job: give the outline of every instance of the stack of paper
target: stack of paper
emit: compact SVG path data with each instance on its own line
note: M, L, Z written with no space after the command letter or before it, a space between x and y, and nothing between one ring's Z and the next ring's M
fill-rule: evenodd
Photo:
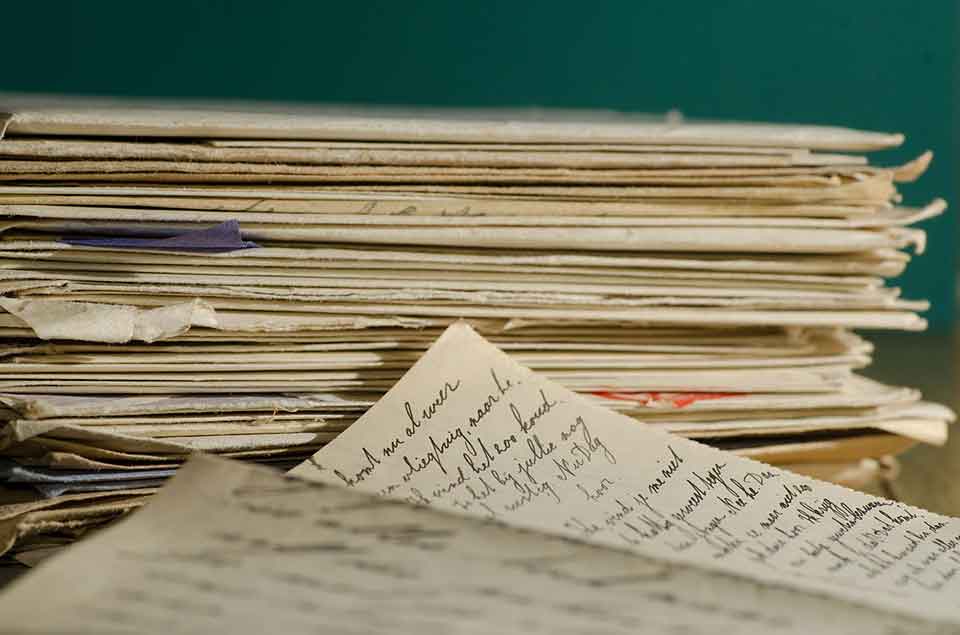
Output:
M446 326L462 318L520 362L590 399L652 426L790 469L861 488L872 488L894 464L886 459L916 442L943 443L952 413L907 388L884 386L854 373L869 363L871 347L849 328L923 329L925 302L903 299L883 281L905 269L909 247L923 248L923 232L908 226L944 211L942 200L920 208L901 207L895 183L917 179L932 158L927 153L900 168L870 165L863 153L900 144L902 136L827 127L705 123L597 114L329 109L165 105L9 97L0 102L6 114L0 146L0 210L5 216L1 243L0 400L6 406L1 469L10 495L27 501L0 509L17 540L82 531L139 505L191 452L204 451L285 467L294 465L345 430L392 386Z

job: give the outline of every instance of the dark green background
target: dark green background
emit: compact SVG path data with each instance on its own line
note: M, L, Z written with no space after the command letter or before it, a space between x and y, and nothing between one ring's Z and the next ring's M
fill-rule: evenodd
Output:
M919 204L937 195L959 204L956 185L954 44L960 11L953 1L662 2L314 2L8 2L2 7L0 49L4 60L0 90L448 105L532 105L660 111L678 107L687 116L837 124L907 133L904 149L880 155L883 161L900 161L930 147L937 154L932 170L917 184L905 188L908 203ZM914 262L902 282L908 296L930 298L935 304L928 317L940 328L952 321L955 224L952 215L925 224L931 235L928 253Z

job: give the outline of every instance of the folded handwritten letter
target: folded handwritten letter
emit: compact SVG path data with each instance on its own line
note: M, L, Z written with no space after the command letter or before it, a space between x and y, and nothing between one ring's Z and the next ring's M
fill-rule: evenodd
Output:
M960 623L960 521L803 477L652 429L632 419L604 409L518 365L464 323L453 324L393 389L356 423L290 474L373 492L623 550L664 561L683 564L818 593L900 613Z
M827 598L791 592L693 568L661 564L649 559L486 523L349 490L282 478L277 472L216 458L193 458L143 512L54 558L0 597L0 633L312 633L471 634L508 633L653 633L838 634L854 632L928 634L945 632L943 624L899 617Z

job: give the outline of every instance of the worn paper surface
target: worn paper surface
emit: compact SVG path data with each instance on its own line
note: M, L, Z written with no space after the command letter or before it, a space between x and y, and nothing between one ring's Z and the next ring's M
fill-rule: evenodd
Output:
M747 633L951 633L947 625L907 619L825 598L756 585L744 580L500 527L374 498L336 487L316 487L252 467L200 458L190 464L141 513L46 562L0 597L0 632L124 633L128 632L241 633L391 632L400 634L521 632L538 633Z
M731 123L689 123L658 116L580 110L574 118L569 112L449 109L392 109L380 107L330 107L295 105L181 103L95 98L5 94L0 97L0 111L10 114L4 129L6 134L261 139L481 142L539 143L544 142L798 147L811 149L866 150L897 146L904 140L902 135L823 126Z
M36 300L21 300L10 298L0 298L0 306L27 324L40 339L76 339L115 343L136 340L148 342L171 337L184 333L192 326L216 326L213 308L199 300L194 300L145 310L130 306Z
M88 186L30 185L0 185L0 201L6 204L56 204L176 209L306 213L314 215L345 214L384 216L580 216L584 213L584 200L549 197L500 196L488 193L482 195L355 191L310 188L218 187L150 184L133 187L114 184ZM590 214L597 216L685 215L690 216L780 216L833 217L866 216L877 211L877 206L870 207L857 203L820 202L803 204L761 200L662 200L601 199L594 197L589 200Z
M386 245L462 246L470 248L578 250L613 251L620 250L677 252L833 254L922 245L923 231L898 228L864 229L829 228L757 227L748 232L738 227L705 227L695 232L688 227L580 227L575 231L562 227L415 227L257 224L248 222L243 228L243 236L254 241L289 241ZM172 232L183 232L197 229L196 225L171 223L119 222L101 220L41 219L17 219L3 223L0 228L4 233L12 230L45 232L59 234L96 234L101 236L156 229Z
M0 156L14 158L69 160L128 160L278 163L363 166L384 165L514 167L662 168L740 166L771 166L866 165L866 159L860 156L813 153L800 149L705 146L602 146L559 144L551 145L379 143L347 142L215 141L178 143L63 139L7 139L0 142Z
M624 549L667 560L691 564L915 614L960 621L956 597L960 567L960 522L794 475L653 430L629 419L586 403L582 398L525 370L461 323L451 327L422 360L364 417L292 474L349 486Z
M301 271L344 268L363 269L508 272L513 271L634 276L665 272L683 276L720 275L741 279L746 275L841 275L864 274L890 276L900 274L909 258L907 254L892 250L877 250L856 254L835 255L741 254L654 254L642 252L627 256L593 251L577 253L551 251L519 253L465 249L457 251L424 248L416 249L396 247L389 250L372 246L349 249L322 247L303 248L271 247L206 255L202 258L185 254L174 256L158 252L135 252L75 247L56 241L11 240L0 243L0 253L6 258L23 258L31 260L59 260L102 263L107 258L111 264L128 263L141 266L162 264L166 267L187 266L252 266L269 271L270 267L296 268Z
M171 209L148 209L133 207L106 207L54 205L0 205L0 213L12 217L22 217L125 221L124 226L133 226L142 222L162 222L170 225L157 226L157 231L169 231L165 227L176 227L175 223L216 223L241 219L245 230L250 224L329 225L453 226L557 226L566 227L595 226L624 226L687 227L693 230L724 226L747 227L784 227L857 228L911 225L939 215L946 209L946 203L938 198L922 209L902 208L882 209L868 215L855 215L843 218L823 218L760 216L702 216L677 214L669 216L615 216L609 215L549 216L515 215L511 216L465 215L436 216L391 214L334 214L290 213L275 211L222 211ZM158 251L149 245L143 245L144 250Z
M203 317L202 326L222 331L281 332L363 327L378 323L385 325L433 325L433 318L441 318L448 323L458 317L474 319L503 319L524 323L568 322L626 323L679 326L758 326L775 325L809 327L896 328L907 330L924 330L927 322L911 311L926 309L926 303L899 302L871 311L858 306L803 310L809 308L702 306L654 306L585 308L553 305L539 306L500 306L466 302L457 304L416 302L336 303L331 300L293 303L250 298L210 297L197 303L204 309L185 316L180 312L192 302L171 305L169 296L134 288L139 293L85 293L77 291L64 294L46 293L44 300L18 300L38 310L29 323L34 328L41 326L54 337L67 337L56 330L84 312L89 317L82 340L108 342L130 341L129 328L115 329L108 319L113 314L139 316L137 306L155 306L178 311L175 330L167 330L168 320L159 321L160 330L151 330L153 340L183 334L186 318ZM47 307L62 309L64 313L41 318L38 312Z
M774 184L781 181L785 184L830 185L842 182L837 177L852 179L868 176L883 176L887 180L921 171L922 165L910 164L896 168L869 166L861 159L854 165L831 165L803 167L763 162L775 157L766 157L756 165L745 159L745 155L736 155L732 161L711 166L710 160L702 161L701 165L647 165L595 167L591 166L450 166L414 165L319 165L310 163L135 160L50 160L40 157L23 160L0 159L0 174L5 178L51 178L55 176L109 175L111 180L123 179L132 174L170 175L200 183L210 179L277 183L276 178L282 181L350 182L519 183L551 182L618 183L665 183L690 181L709 185L719 178L730 178L733 185L744 179ZM0 146L0 157L3 153L5 141Z

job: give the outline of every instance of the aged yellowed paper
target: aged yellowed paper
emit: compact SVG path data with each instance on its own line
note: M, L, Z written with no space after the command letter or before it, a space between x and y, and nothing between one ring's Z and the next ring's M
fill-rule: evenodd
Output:
M45 562L0 597L0 632L14 634L62 632L77 633L389 633L408 635L439 633L651 633L838 634L858 632L926 634L956 632L947 624L901 617L832 599L760 585L742 579L471 520L347 490L285 479L275 472L210 458L192 459L143 512Z
M671 562L687 564L911 614L959 622L960 522L897 503L806 478L671 435L600 407L518 365L462 322L451 326L425 356L361 419L291 474L351 487L616 548Z

